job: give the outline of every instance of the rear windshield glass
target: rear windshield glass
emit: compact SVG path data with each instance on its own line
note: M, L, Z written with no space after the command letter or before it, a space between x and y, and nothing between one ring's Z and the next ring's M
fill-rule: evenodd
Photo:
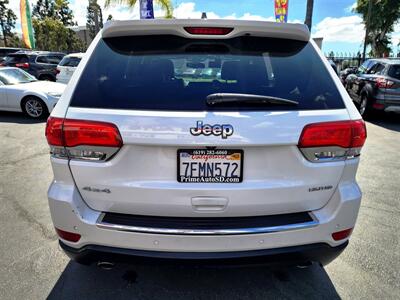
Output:
M28 62L28 56L24 55L9 55L11 56L7 56L5 60L6 63L23 63Z
M81 58L77 57L71 57L65 56L61 61L59 64L59 66L72 67L77 67L79 63L81 60Z
M223 40L196 40L173 36L163 35L159 36L122 37L108 38L100 41L83 72L71 100L71 106L80 107L155 110L188 110L193 111L216 110L298 110L333 109L344 108L343 102L333 81L318 55L309 43L290 40L254 37L246 36ZM278 97L299 102L298 106L289 106L281 104L266 104L243 102L232 102L210 106L206 102L207 95L217 93L236 93Z

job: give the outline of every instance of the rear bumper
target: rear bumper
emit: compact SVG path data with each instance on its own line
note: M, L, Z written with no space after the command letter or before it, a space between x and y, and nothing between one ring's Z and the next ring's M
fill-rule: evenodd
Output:
M159 232L145 232L138 230L119 230L122 228L104 228L99 222L102 212L93 210L82 199L73 182L68 168L53 168L56 176L71 180L54 181L47 192L52 219L55 227L62 230L79 233L81 237L77 243L61 240L70 256L79 260L94 253L101 256L105 253L130 254L147 257L162 256L167 258L172 255L190 259L194 253L198 257L204 257L208 259L212 256L223 259L228 259L232 256L242 256L259 257L285 253L301 253L301 255L295 254L293 257L326 263L337 256L328 254L332 251L339 255L341 251L333 251L344 244L348 239L336 241L332 238L332 233L354 227L357 217L361 199L361 192L354 180L358 161L347 161L348 166L344 170L341 181L331 199L324 207L310 212L318 223L308 227L264 231L260 233L228 234L212 234L208 233L203 235L183 234L170 234ZM315 247L301 245L324 245L321 249L326 249L327 255L315 255L315 250L311 250L307 247ZM283 261L293 259L284 257ZM306 247L307 251L300 250Z
M348 241L336 247L332 247L327 244L321 243L306 245L269 249L247 251L225 252L174 252L152 251L139 250L92 245L87 245L78 249L69 246L60 241L60 246L69 257L78 262L85 264L102 261L113 262L120 262L140 264L183 264L206 265L262 265L285 264L302 264L312 262L317 262L326 265L336 258L348 246Z
M373 103L372 104L372 108L375 110L389 112L400 113L400 99L398 98L394 98L396 99L375 99Z

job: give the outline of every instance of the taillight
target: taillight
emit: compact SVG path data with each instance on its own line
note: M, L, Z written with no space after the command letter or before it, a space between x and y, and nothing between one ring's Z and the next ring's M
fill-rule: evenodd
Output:
M30 63L18 63L14 66L21 68L23 68L28 69L30 65L28 64Z
M60 69L56 68L55 73L58 74L60 73Z
M122 147L122 140L117 127L113 124L104 122L94 121L90 121L74 120L66 119L64 121L63 130L65 146L68 147L74 147L82 145L98 146L105 147Z
M377 89L378 88L384 88L388 89L393 87L394 83L394 82L389 80L385 78L384 78L379 77L375 79Z
M49 117L47 121L45 133L48 143L51 146L64 146L63 139L62 128L63 124L63 120L64 119L60 118Z
M364 145L367 135L365 124L363 120L351 121L347 121L327 122L310 124L305 126L300 137L298 146L307 159L314 162L319 162L335 160L342 160L359 156L361 147Z
M121 136L118 129L114 124L105 122L67 119L50 117L47 122L46 129L46 137L51 149L51 153L58 158L81 159L85 160L102 161L109 159L113 155L121 148L123 144Z
M226 35L233 31L233 28L223 27L184 27L185 31L186 31L191 34L196 35Z
M349 237L351 234L353 230L353 228L349 228L341 231L336 232L332 234L332 238L336 241L342 240Z
M80 240L81 236L80 234L75 233L66 231L56 228L55 228L57 235L61 238L67 241L72 242L77 242Z

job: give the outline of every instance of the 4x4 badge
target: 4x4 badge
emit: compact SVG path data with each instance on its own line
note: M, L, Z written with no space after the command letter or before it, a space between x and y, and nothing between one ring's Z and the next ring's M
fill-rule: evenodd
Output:
M202 121L197 121L197 126L195 127L190 128L190 133L195 136L203 135L208 136L212 134L212 135L217 136L221 136L223 140L224 139L225 139L233 134L234 130L233 126L229 124L221 124L223 125L218 124L214 125L204 124L204 126Z

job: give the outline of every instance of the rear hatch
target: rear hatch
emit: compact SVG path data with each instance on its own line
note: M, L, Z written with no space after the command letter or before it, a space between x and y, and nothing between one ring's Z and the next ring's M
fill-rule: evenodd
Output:
M28 55L24 54L9 54L5 59L5 60L2 64L2 65L12 67L18 67L24 69L28 69L29 67L29 59Z
M70 168L78 188L85 202L95 210L128 214L168 216L243 216L276 214L315 210L324 206L332 195L340 179L345 163L341 161L318 163L307 161L297 146L303 128L306 124L350 119L330 74L312 45L307 41L289 39L238 35L214 38L209 34L203 38L169 34L105 37L100 40L79 79L66 114L66 119L99 121L115 124L122 138L123 147L113 150L105 161L70 160ZM210 95L225 101L206 101ZM249 94L258 96L256 98L242 97ZM297 103L285 103L286 99Z
M57 81L64 83L68 83L72 75L76 69L76 68L81 60L81 57L71 56L65 56L61 61L57 67L57 73L56 78L57 76Z

